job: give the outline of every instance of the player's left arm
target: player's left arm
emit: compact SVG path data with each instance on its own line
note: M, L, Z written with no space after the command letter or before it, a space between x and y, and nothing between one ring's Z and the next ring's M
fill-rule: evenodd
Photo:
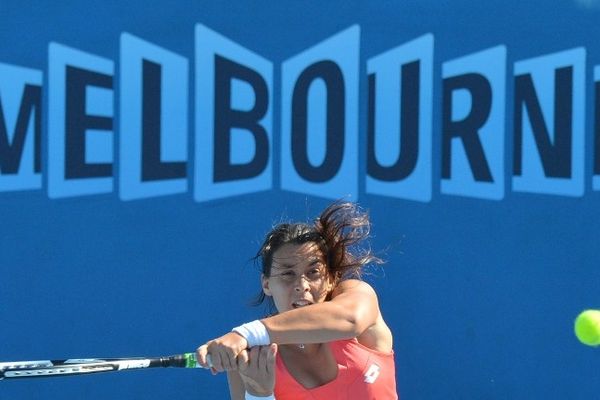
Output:
M359 280L349 279L339 283L333 291L331 300L292 310L261 320L267 329L271 341L278 344L297 343L321 343L344 339L359 338L365 334L378 334L377 324L383 323L375 290L367 283Z
M346 339L357 338L360 343L372 349L385 352L391 350L392 336L380 313L376 292L370 285L363 281L351 279L340 282L333 291L331 300L288 311L260 320L266 331L270 343L285 344L298 344L323 343ZM237 369L237 356L248 347L248 340L236 332L230 332L199 347L197 354L199 363L203 366L208 366L207 354L212 354L212 362L216 371L233 370Z

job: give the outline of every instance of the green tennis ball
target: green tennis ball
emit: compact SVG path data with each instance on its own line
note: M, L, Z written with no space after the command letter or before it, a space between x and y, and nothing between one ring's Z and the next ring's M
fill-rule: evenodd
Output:
M590 346L596 346L600 345L600 310L586 310L579 314L575 321L575 334L581 343Z

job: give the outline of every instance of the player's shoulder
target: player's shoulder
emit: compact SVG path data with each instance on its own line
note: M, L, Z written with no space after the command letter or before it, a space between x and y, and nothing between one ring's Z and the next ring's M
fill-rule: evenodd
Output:
M345 279L338 283L334 290L334 294L338 294L350 292L358 292L362 293L376 296L376 293L373 287L368 283L364 281L357 279Z

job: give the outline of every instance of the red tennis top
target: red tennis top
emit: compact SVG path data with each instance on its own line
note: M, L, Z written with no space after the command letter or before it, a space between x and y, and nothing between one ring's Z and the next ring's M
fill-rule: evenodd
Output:
M366 400L374 399L383 400L398 400L396 389L394 357L393 352L383 353L367 348L354 339L333 342L329 343L332 352L338 366L338 373L335 379L323 385L310 389L305 388L291 376L278 353L276 359L276 381L274 393L277 400Z

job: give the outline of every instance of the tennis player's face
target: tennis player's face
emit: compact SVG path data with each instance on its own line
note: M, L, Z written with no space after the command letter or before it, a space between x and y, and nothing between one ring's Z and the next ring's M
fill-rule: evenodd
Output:
M274 252L270 278L262 276L262 283L265 294L272 297L278 311L282 312L297 308L308 306L315 303L323 302L333 286L328 274L323 254L315 243L307 243L303 244L285 244Z

